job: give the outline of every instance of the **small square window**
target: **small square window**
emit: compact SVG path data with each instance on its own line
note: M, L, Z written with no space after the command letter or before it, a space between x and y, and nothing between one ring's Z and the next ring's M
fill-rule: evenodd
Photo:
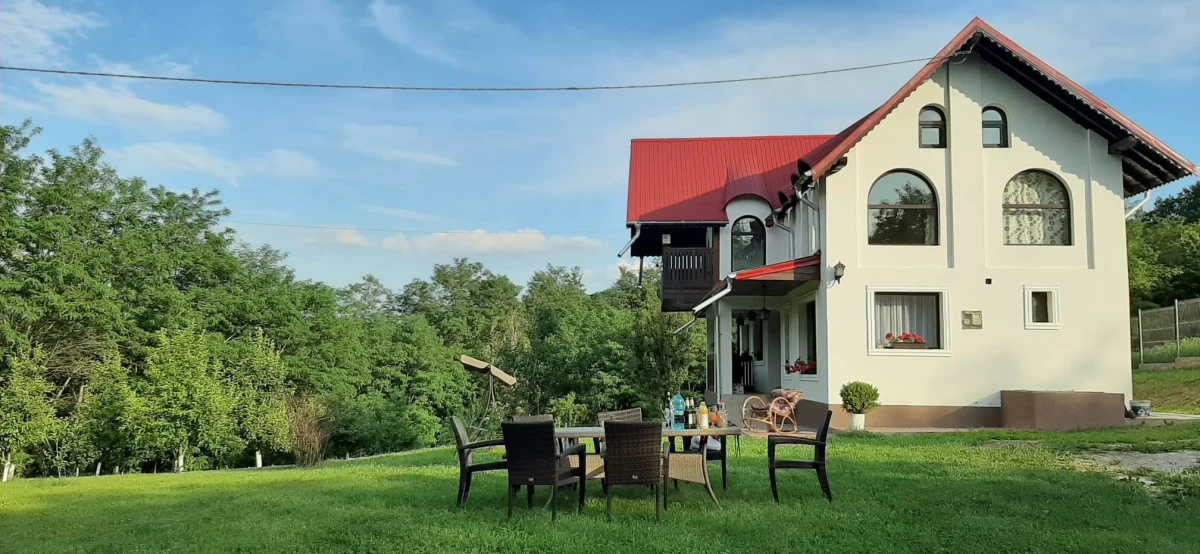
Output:
M1059 293L1057 287L1038 287L1026 286L1025 291L1025 329L1056 329L1060 328L1059 313Z

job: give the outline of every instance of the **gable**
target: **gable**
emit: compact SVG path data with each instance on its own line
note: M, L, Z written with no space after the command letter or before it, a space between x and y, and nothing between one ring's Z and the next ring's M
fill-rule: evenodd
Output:
M843 156L944 64L969 52L975 54L1078 124L1092 131L1109 142L1109 153L1121 157L1123 186L1126 197L1197 173L1197 167L1167 147L1146 131L1093 95L1020 47L977 17L881 106L834 137L830 142L800 159L800 166L809 168L816 179L828 174L839 159Z

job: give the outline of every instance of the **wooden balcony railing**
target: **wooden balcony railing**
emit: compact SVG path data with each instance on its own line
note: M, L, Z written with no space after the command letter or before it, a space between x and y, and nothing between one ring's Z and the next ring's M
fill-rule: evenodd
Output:
M673 248L667 247L663 249L662 268L663 291L698 290L708 291L715 285L718 279L717 259L714 250L710 248Z

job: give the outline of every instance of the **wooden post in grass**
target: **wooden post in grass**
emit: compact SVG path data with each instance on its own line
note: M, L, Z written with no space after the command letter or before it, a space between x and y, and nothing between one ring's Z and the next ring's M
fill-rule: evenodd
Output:
M1144 364L1143 323L1142 318L1142 314L1143 310L1139 308L1138 313L1138 327L1139 349L1139 367Z
M1179 310L1179 300L1175 298L1174 305L1175 328L1176 356L1176 360L1177 362L1181 352L1180 333Z

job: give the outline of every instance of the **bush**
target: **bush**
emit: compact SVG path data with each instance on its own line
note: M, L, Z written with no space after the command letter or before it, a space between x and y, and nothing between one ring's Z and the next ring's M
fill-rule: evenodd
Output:
M879 393L876 387L867 383L859 381L844 384L839 393L842 399L842 407L846 412L854 414L865 414L871 410L878 406Z
M287 403L289 424L295 440L293 448L298 468L318 465L323 461L332 432L333 424L329 408L321 401L305 396L291 397Z

